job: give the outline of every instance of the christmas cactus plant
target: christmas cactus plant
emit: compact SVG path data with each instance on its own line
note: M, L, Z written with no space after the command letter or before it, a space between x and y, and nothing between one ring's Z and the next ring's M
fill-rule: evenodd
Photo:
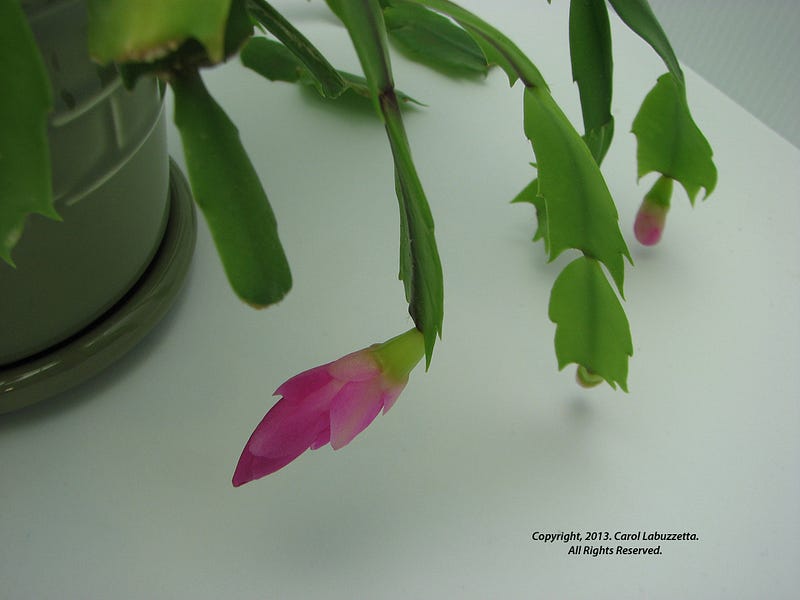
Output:
M635 223L636 239L649 246L661 238L675 181L692 201L713 191L717 177L710 146L691 117L683 72L666 36L646 0L570 0L568 41L573 78L578 87L583 121L581 134L555 101L541 72L513 41L477 15L448 0L326 0L355 48L363 74L338 71L291 22L265 0L158 1L88 0L90 53L97 62L116 64L129 86L141 77L158 77L174 91L174 120L181 137L194 198L206 220L232 289L245 302L259 308L276 303L289 292L293 279L270 204L233 123L203 84L202 69L238 57L246 67L267 79L309 85L329 101L354 94L368 98L385 130L392 155L400 217L399 272L414 330L298 375L277 388L280 398L253 433L235 470L235 486L281 469L309 448L344 446L396 400L415 365L423 359L429 369L444 319L443 270L434 233L435 201L432 210L412 157L412 143L404 130L402 106L412 99L395 88L389 48L452 76L481 76L493 68L503 70L511 86L522 88L523 132L531 142L536 178L512 200L533 205L539 223L533 240L540 240L550 261L570 249L578 256L563 269L553 284L548 313L555 326L555 352L559 369L575 362L579 384L589 387L603 382L626 389L632 338L623 305L626 262L633 262L618 225L617 209L600 168L613 137L612 96L613 68L610 11L644 40L662 59L666 70L645 98L631 128L637 139L637 176L656 173L658 180L645 197ZM0 0L0 74L8 91L0 96L0 255L9 263L28 214L37 213L56 219L48 188L49 170L45 132L51 92L18 0Z

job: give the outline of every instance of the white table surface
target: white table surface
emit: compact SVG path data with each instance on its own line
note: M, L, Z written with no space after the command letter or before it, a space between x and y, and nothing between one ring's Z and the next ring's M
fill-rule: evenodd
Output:
M565 262L546 265L541 244L530 243L535 223L531 208L507 203L530 180L532 153L522 134L521 92L496 72L484 83L452 82L400 58L394 60L397 86L430 105L407 113L409 137L433 210L445 276L445 325L430 372L416 371L398 403L345 449L311 451L281 472L235 490L229 482L242 445L272 402L271 392L289 376L405 330L410 324L397 271L398 219L388 146L377 119L327 107L289 84L266 85L237 64L207 74L208 85L238 125L272 201L295 278L294 290L280 305L258 313L240 304L229 290L204 223L185 292L167 318L135 350L103 375L49 402L0 418L0 598L12 600L71 598L328 598L649 598L796 598L800 581L800 454L797 367L800 362L800 209L800 152L690 71L686 75L693 114L714 147L720 182L712 197L694 208L677 192L663 243L649 250L635 244L632 219L651 178L636 184L631 122L642 99L664 68L641 40L615 24L617 138L603 165L636 266L626 272L626 307L635 339L627 394L604 387L584 391L574 383L572 368L558 373L552 346L554 327L546 315L550 285ZM566 2L464 2L505 31L535 60L570 117L580 117L566 51ZM661 556L571 556L568 544L532 541L532 532L695 532L698 541L661 541ZM342 69L358 68L347 39L315 3L277 2ZM171 129L171 152L182 163L179 139Z

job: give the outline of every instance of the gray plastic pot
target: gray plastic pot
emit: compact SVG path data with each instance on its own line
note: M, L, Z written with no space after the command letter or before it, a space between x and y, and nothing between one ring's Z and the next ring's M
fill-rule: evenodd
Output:
M56 222L36 215L29 219L21 239L13 253L16 269L0 262L0 387L0 412L4 411L2 393L21 388L8 383L10 371L67 345L119 308L141 281L161 247L171 218L170 178L181 174L171 167L167 151L162 92L154 79L142 79L133 91L125 90L113 67L100 67L87 59L86 6L82 0L26 1L23 5L48 70L56 104L50 118L49 135L55 208L64 221ZM182 272L172 275L182 280L189 262L183 259ZM184 243L194 245L193 230ZM151 318L142 325L152 327ZM184 195L188 188L179 185Z

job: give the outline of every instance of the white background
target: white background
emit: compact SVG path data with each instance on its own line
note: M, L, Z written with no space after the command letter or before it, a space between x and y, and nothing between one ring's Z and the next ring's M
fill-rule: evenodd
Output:
M278 306L258 313L240 304L230 292L204 224L186 290L166 320L120 363L96 379L49 402L0 420L0 597L9 599L84 598L616 598L795 598L798 584L800 516L797 367L800 360L799 151L689 70L689 99L696 119L715 149L720 183L711 198L693 208L678 191L662 245L644 250L632 240L632 219L651 178L637 184L630 121L664 66L639 39L615 24L617 137L603 167L636 265L626 273L626 307L635 341L627 394L604 387L587 391L575 385L571 368L558 373L552 347L554 327L546 318L549 288L569 256L547 265L541 245L530 243L535 224L531 208L507 203L531 178L531 148L522 135L522 95L496 72L484 83L452 82L399 58L394 62L397 86L429 105L405 115L415 157L431 202L445 274L445 330L429 372L416 371L396 406L344 449L311 451L279 473L234 490L229 479L248 434L272 403L271 391L295 373L401 332L410 326L397 271L398 220L388 145L376 118L329 108L289 84L266 85L236 64L207 74L209 88L237 123L272 201L295 278L294 291ZM580 116L566 52L566 4L519 0L500 3L465 2L515 39L536 62L570 117ZM694 531L699 542L663 542L661 556L569 557L566 544L534 542L533 531ZM357 63L343 33L326 18L320 3L279 3L338 66L355 71ZM171 152L182 162L178 137L171 131Z

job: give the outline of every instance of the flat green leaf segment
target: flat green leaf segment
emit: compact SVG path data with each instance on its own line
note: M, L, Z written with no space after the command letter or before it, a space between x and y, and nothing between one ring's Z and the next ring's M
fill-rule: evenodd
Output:
M691 117L683 86L671 73L666 73L659 78L656 84L646 97L633 123L633 132L637 138L638 177L651 172L657 172L680 182L693 204L699 189L704 188L706 197L713 191L717 180L717 171L712 159L713 153L711 147Z
M571 0L569 18L569 40L573 79L578 84L585 133L583 137L598 164L601 163L612 141L614 126L611 108L613 81L613 63L609 20L605 0Z
M313 87L321 97L330 100L335 100L348 94L360 97L364 100L369 109L371 94L367 81L364 77L343 71L337 71L345 86L343 92L335 97L326 94L322 88L319 79L298 59L296 55L280 42L261 37L255 37L247 42L240 54L240 59L245 66L262 76L272 81L296 82ZM399 90L395 90L399 100L403 102L420 103Z
M542 237L552 260L567 248L575 248L604 262L622 292L624 278L623 256L630 258L618 226L616 208L593 156L575 129L554 101L539 71L516 45L491 26L469 12L447 0L410 0L444 13L456 21L485 46L493 48L491 54L502 57L498 64L506 70L510 81L521 80L525 85L524 100L525 132L533 145L540 178L525 189L517 201L527 200L536 206L539 219L537 237ZM591 123L604 136L609 136L610 100L610 86L607 92L597 96L600 110L593 104L590 109Z
M549 255L549 244L547 232L547 215L545 199L539 193L539 180L536 178L524 188L511 201L511 203L527 203L533 205L536 212L537 224L537 228L533 237L533 241L543 240L545 251Z
M547 246L551 261L567 248L574 248L604 263L622 294L624 278L624 257L631 258L618 226L618 216L615 205L597 165L588 148L547 92L536 88L526 88L524 95L524 120L525 134L531 141L536 155L539 174L539 194L546 200L546 232Z
M0 0L0 77L5 87L0 93L0 257L13 266L11 252L22 233L27 215L37 213L55 219L59 218L52 204L51 175L47 134L47 116L52 107L52 95L47 73L35 42L19 3L15 0Z
M386 126L395 163L396 190L400 208L401 231L400 242L400 278L403 282L410 315L425 337L426 369L429 365L436 336L440 337L443 319L443 274L434 234L434 224L424 190L414 167L408 142L400 120L400 111L394 96L388 96L382 102L386 107Z
M175 98L175 123L180 132L193 193L210 229L219 255L232 288L242 300L255 307L264 307L280 301L291 287L292 281L287 260L278 237L276 220L258 176L241 143L236 127L210 95L197 72L193 70L176 74L170 82Z
M89 0L89 49L92 56L100 62L149 62L173 52L185 41L192 38L200 42L213 62L220 62L225 57L225 34L227 20L232 0L204 0L200 10L195 0Z
M468 33L448 19L424 7L407 2L394 0L387 3L383 13L390 38L403 53L410 58L446 74L454 76L485 76L488 72L489 66L481 49Z
M448 0L407 0L407 2L424 6L441 13L451 18L468 32L479 46L490 64L499 66L508 76L511 86L519 79L527 86L547 88L545 81L538 69L522 51L509 39L501 32L472 13Z
M608 0L617 14L626 25L652 47L662 59L670 72L682 85L685 79L678 60L664 31L652 10L647 0Z
M389 58L387 33L381 10L377 0L326 0L332 10L342 21L347 29L365 76L376 112L383 119L383 110L380 104L381 94L394 88L391 66Z
M628 358L633 355L633 350L628 321L617 296L609 284L598 261L588 257L581 257L569 264L559 276L553 286L549 308L549 317L556 325L555 346L559 369L563 369L568 363L576 363L594 374L601 376L614 388L618 385L627 392Z
M711 147L691 117L686 95L684 73L664 31L646 0L608 0L625 24L650 45L663 60L670 72L661 77L642 105L632 127L638 142L637 156L639 177L654 170L679 181L683 186L692 203L701 188L705 188L705 197L711 193L716 184L717 172L712 160Z
M284 44L305 68L305 72L315 83L322 96L329 98L336 98L347 89L347 84L340 73L336 71L313 44L275 9L269 4L263 0L248 0L248 11L271 33Z
M535 239L542 238L551 261L568 248L579 249L595 266L602 262L608 270L622 295L624 280L624 257L631 258L619 228L616 208L598 166L610 142L613 124L610 114L610 43L601 32L589 46L578 49L577 77L594 81L598 74L588 72L596 68L606 68L605 90L589 94L585 108L590 128L584 141L557 105L538 69L511 40L473 14L447 0L408 0L445 14L465 29L480 46L490 63L496 64L505 71L512 85L518 79L524 83L524 126L526 136L531 140L537 163L538 177L514 199L518 202L529 202L536 207L538 226ZM573 293L567 304L573 308L573 321L582 319L583 333L566 346L557 339L557 350L567 348L582 366L603 376L613 387L615 380L624 383L627 370L627 357L622 368L594 370L592 363L580 362L594 357L593 345L581 350L577 348L581 343L591 344L604 337L604 332L596 330L602 323L592 316L605 311L605 305L597 307L593 303L606 298L593 293L593 288L572 285L562 288L559 299ZM602 22L603 13L592 5L574 19ZM623 311L599 266L597 272L604 286L611 294L618 308ZM598 44L605 55L599 58L585 56L591 51L596 53ZM622 311L625 335L630 339L627 322ZM575 28L577 32L590 26L580 22ZM567 274L567 283L575 276Z
M400 278L403 282L411 316L416 326L423 333L427 368L430 364L436 337L441 335L443 316L443 282L442 269L434 235L434 225L429 206L413 161L394 88L387 45L387 34L380 6L376 0L328 0L334 11L345 24L363 68L377 110L384 122L395 165L396 191L400 208L401 233L400 246Z

